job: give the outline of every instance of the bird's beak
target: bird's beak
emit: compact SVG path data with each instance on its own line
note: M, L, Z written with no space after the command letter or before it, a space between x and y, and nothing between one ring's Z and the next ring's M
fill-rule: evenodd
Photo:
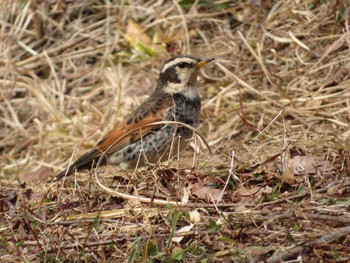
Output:
M214 60L214 58L204 58L206 59L201 59L195 66L195 68L197 68L201 67L206 64Z

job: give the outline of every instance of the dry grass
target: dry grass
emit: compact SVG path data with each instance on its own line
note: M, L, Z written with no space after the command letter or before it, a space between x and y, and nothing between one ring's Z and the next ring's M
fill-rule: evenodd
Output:
M33 1L3 1L1 5L0 72L0 176L0 231L1 235L0 258L2 262L27 261L82 261L95 262L114 261L257 262L261 261L272 262L348 262L350 251L349 175L350 61L349 9L345 0L329 1L181 1L68 1L63 0ZM212 156L204 149L195 154L190 148L178 161L145 170L124 171L111 167L103 168L96 181L94 173L81 173L54 184L47 184L47 179L89 148L142 101L155 85L161 63L175 53L189 53L201 56L215 56L217 61L201 71L202 119L199 131L212 148ZM174 203L160 206L157 199ZM135 197L116 195L115 191Z

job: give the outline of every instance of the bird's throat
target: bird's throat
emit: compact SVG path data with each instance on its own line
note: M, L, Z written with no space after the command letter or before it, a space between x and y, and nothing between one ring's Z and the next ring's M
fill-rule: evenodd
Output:
M188 99L195 99L200 97L199 92L196 86L184 86L183 84L179 83L168 83L166 87L164 89L165 92L171 95L177 94L181 94L187 98Z

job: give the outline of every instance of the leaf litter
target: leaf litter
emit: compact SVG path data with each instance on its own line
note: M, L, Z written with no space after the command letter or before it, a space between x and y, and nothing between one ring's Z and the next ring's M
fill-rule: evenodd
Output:
M306 262L349 262L349 198L350 194L349 123L349 8L344 1L215 1L209 4L202 1L112 1L103 3L93 0L81 2L55 0L51 1L2 1L0 25L3 36L0 41L0 50L3 59L0 64L0 180L0 224L1 238L0 257L2 262L55 260L70 261L78 259L89 261L169 261L180 260L190 262L281 262L291 260ZM201 56L213 56L217 61L201 71L202 120L198 131L211 147L212 155L194 142L180 158L137 171L122 171L116 167L101 167L98 172L92 171L79 172L55 184L48 184L47 179L57 172L66 168L70 159L74 159L89 148L142 101L155 85L160 66L167 58L178 53L190 53Z

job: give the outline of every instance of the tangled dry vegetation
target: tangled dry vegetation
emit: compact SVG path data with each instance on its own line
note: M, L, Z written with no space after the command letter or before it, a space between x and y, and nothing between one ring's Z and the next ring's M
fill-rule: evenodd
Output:
M193 0L171 1L108 1L30 0L24 1L1 1L0 74L0 149L1 153L0 174L0 256L1 262L27 261L158 262L283 262L349 262L350 232L349 128L350 108L350 59L349 6L346 0L215 1ZM70 159L75 159L89 148L143 100L155 85L160 67L166 58L179 53L216 57L216 62L202 70L200 77L203 110L201 124L198 131L210 145L212 153L193 145L177 160L144 170L122 171L114 167L101 168L98 174L83 172L54 184L47 183L48 178L66 167Z

